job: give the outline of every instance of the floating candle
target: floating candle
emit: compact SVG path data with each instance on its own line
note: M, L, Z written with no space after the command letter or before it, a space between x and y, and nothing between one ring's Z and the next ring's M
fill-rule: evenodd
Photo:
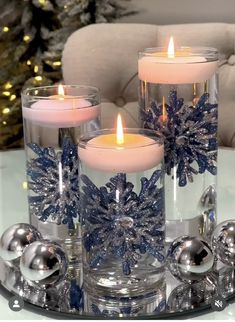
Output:
M194 55L190 52L190 48L181 48L179 52L175 52L174 47L173 39L171 39L169 43L168 50L167 52L161 52L156 48L147 49L146 51L142 53L138 61L138 69L139 79L150 83L169 84L176 84L197 83L202 82L210 78L216 70L218 66L218 61L208 61L205 57L201 56Z
M79 96L67 95L64 94L64 90L62 85L59 85L58 90L58 95L52 95L48 97L42 98L39 97L38 100L29 107L23 107L23 117L27 119L32 121L37 124L48 127L73 127L78 125L89 121L98 117L100 113L100 106L98 105L92 106L91 102Z
M117 173L139 172L151 169L156 166L162 161L164 154L163 144L159 143L159 139L156 135L156 140L143 134L137 133L137 129L126 129L124 134L120 116L119 114L117 122L117 129L116 133L101 134L88 141L84 147L79 144L79 151L78 151L80 159L86 163L90 167L97 170L102 171Z

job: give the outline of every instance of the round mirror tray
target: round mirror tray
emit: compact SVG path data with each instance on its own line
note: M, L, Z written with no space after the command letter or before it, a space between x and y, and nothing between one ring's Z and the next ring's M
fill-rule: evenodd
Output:
M175 318L185 315L185 317L204 313L209 310L222 311L228 304L233 302L235 298L235 284L234 269L223 266L217 262L213 270L202 280L192 284L188 284L180 282L176 279L167 270L164 281L159 289L147 296L131 297L132 298L122 297L98 296L96 293L90 294L84 291L82 285L82 277L79 266L69 268L68 272L64 279L56 286L51 286L39 287L26 281L19 271L17 263L11 265L1 260L0 265L0 278L2 286L1 294L9 298L16 294L24 300L25 306L32 310L40 310L40 314L56 318L69 319L127 319L158 319Z

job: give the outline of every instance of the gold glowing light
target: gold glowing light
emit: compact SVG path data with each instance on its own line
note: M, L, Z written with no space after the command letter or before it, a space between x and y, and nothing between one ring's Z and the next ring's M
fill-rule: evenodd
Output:
M59 100L64 100L64 98L65 94L64 89L62 84L59 84L58 89Z
M169 43L168 48L167 54L168 58L175 58L175 54L174 43L173 37L171 35Z
M7 122L5 121L2 122L3 125L7 125Z
M167 114L165 102L165 98L163 95L162 102L162 112L161 119L164 124L167 122Z
M63 96L65 95L63 85L61 84L59 84L58 89L58 95Z
M16 95L14 94L11 95L9 100L12 101L16 99Z
M10 96L11 94L12 93L8 91L4 91L1 93L5 96Z
M118 145L122 145L124 142L124 135L122 121L121 116L122 115L118 114L117 119L117 126L116 137L116 141Z
M26 190L27 190L28 186L27 182L25 181L23 182L22 183L22 188Z
M9 82L7 82L4 86L5 89L7 90L12 88L12 84Z
M9 108L5 108L2 110L2 114L7 114L11 111L10 110Z
M47 0L39 0L37 1L41 4L40 5L44 6L46 4Z
M53 61L53 66L61 66L61 61L55 61L54 63Z
M39 69L38 65L35 65L34 68L34 72L37 73Z
M35 80L38 81L42 81L42 76L35 76Z
M2 28L3 32L8 32L9 31L9 27L5 26Z
M25 42L29 42L30 40L30 36L28 35L24 35L23 39Z
M26 60L28 61L26 62L29 67L31 65L31 61L30 60Z

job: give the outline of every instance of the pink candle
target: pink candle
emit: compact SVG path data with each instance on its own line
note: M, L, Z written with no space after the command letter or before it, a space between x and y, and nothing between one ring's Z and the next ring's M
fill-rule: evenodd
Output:
M79 97L68 95L64 95L62 85L60 85L58 90L59 94L50 96L48 98L39 100L31 105L30 108L23 106L23 116L24 118L33 122L36 124L47 127L73 127L78 125L89 121L98 117L100 113L100 105L93 106L88 100Z
M154 168L156 166L161 163L164 155L164 149L163 145L157 144L155 140L144 135L136 133L122 133L122 125L120 125L120 116L116 134L103 134L96 137L87 142L85 148L79 147L79 151L78 151L80 159L85 162L86 165L94 169L101 171L117 173L121 172L122 173L139 172Z
M215 72L218 66L218 61L207 61L206 57L198 56L190 56L190 48L183 49L179 52L174 52L174 44L172 39L169 44L168 51L167 53L151 52L146 52L145 56L139 58L138 63L138 69L139 79L150 83L159 84L176 84L199 83L211 78L211 77Z

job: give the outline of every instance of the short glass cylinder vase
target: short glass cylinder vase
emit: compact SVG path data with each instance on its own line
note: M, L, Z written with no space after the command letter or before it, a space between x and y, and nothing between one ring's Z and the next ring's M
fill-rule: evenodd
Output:
M163 284L161 288L159 288L154 292L145 296L134 297L130 298L122 297L110 297L106 296L102 297L97 296L97 294L93 292L89 294L85 292L84 294L85 302L84 300L85 306L84 311L90 315L97 316L104 316L107 318L131 318L135 317L137 319L141 317L145 317L149 315L157 315L163 313L166 309L167 305L166 300L166 285Z
M118 141L114 129L93 132L80 138L78 151L81 162L80 181L80 194L81 208L84 287L89 291L104 296L120 296L129 297L147 294L161 287L164 283L165 241L164 177L163 166L164 149L162 136L153 131L138 129L124 129L124 134L122 142Z
M99 122L100 110L100 96L97 88L86 86L60 86L53 86L30 88L23 91L22 96L22 110L24 125L25 148L27 161L26 167L27 173L28 199L30 221L42 234L44 238L64 242L67 248L70 260L78 250L77 244L79 233L79 160L77 148L77 143L79 136L91 130L100 128Z
M202 237L208 240L216 224L216 184L217 162L217 130L218 96L217 71L218 65L218 54L216 49L210 48L185 48L181 47L174 52L167 51L162 48L149 48L139 54L138 67L138 73L140 82L139 92L140 117L143 128L156 130L163 134L165 149L165 166L166 176L165 180L166 190L166 241L171 242L177 237L185 235Z

